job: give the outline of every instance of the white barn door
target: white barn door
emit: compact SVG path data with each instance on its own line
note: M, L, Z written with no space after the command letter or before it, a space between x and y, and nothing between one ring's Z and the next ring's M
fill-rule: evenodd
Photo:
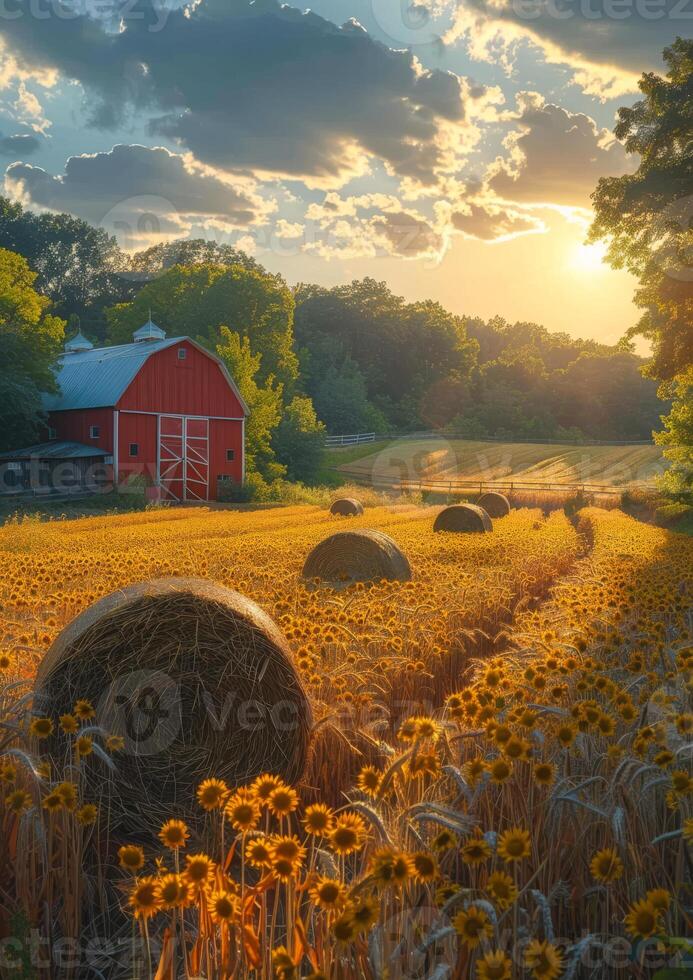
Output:
M209 496L209 420L182 416L160 415L158 421L158 480L164 499L180 501L187 500L207 500Z

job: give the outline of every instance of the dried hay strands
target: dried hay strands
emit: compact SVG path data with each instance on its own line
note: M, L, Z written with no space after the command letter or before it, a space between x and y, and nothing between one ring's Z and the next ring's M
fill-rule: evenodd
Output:
M443 509L436 517L433 527L434 532L444 531L453 532L470 532L483 533L493 531L493 525L487 512L479 506L471 504L454 504Z
M320 542L309 554L305 562L302 573L304 579L318 579L334 584L347 584L354 581L371 582L383 579L406 581L411 580L411 569L407 558L390 537L376 530L356 530L336 533Z
M231 786L245 783L266 770L281 775L291 783L301 778L307 763L312 722L310 704L293 665L288 643L271 618L255 603L238 593L202 579L170 578L138 583L104 597L76 617L59 635L38 669L35 703L54 717L71 711L77 699L88 698L96 708L94 723L105 733L123 736L125 749L114 756L115 772L111 772L93 756L80 763L94 798L109 796L110 827L117 832L148 832L174 813L195 825L201 814L195 803L196 785L209 776L221 777ZM46 748L55 755L61 743L57 740Z
M504 495L495 491L489 491L482 494L477 501L477 505L486 511L491 518L500 518L508 515L511 509L509 499Z
M363 515L364 511L363 505L358 499L345 497L336 499L332 504L329 511L333 515L348 517Z

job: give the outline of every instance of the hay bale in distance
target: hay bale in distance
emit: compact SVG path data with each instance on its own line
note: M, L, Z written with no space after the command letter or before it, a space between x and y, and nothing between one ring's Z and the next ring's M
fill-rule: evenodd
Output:
M346 516L361 516L365 512L362 504L357 498L339 498L334 501L330 508L331 515Z
M437 515L433 527L434 532L444 531L453 532L470 532L483 533L493 531L492 522L487 512L479 506L471 504L455 504L445 508Z
M211 776L225 779L231 788L267 771L280 774L291 783L301 778L307 761L312 721L309 702L293 665L287 641L269 616L247 597L203 579L170 578L139 583L104 597L76 617L57 638L38 669L35 704L53 717L70 712L78 698L88 698L96 709L95 725L126 740L124 749L113 756L114 770L96 752L82 761L90 800L105 800L112 831L145 834L157 830L163 820L175 815L194 825L203 817L194 797L199 782ZM53 735L48 752L61 760L66 750L66 737ZM95 745L104 740L95 734Z
M323 540L310 552L303 567L302 576L306 579L318 579L334 584L358 581L366 582L384 579L406 581L411 580L411 570L407 558L389 536L374 530L356 530L336 533Z
M486 511L490 518L499 518L506 516L510 513L510 504L508 498L500 492L490 491L482 494L477 501L477 505Z

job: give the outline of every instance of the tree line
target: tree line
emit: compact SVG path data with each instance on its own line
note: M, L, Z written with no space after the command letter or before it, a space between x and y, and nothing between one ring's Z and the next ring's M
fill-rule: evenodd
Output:
M291 289L284 280L232 246L197 240L161 244L127 257L104 231L65 214L36 214L0 197L0 446L8 449L37 438L41 427L39 392L55 385L51 370L65 336L80 330L96 344L126 343L150 314L171 335L190 334L224 360L251 409L247 432L248 472L257 489L283 478L310 482L318 478L325 432L443 429L469 438L647 440L668 411L659 439L672 461L670 489L690 489L691 401L691 286L690 265L690 225L674 220L691 184L691 42L678 41L666 53L668 77L642 76L643 101L620 112L616 133L642 160L637 174L602 180L594 194L595 220L591 235L611 241L609 260L634 272L641 284L635 300L645 310L640 324L615 347L552 332L537 324L457 316L432 300L407 302L370 277L330 289L305 283ZM652 340L654 357L647 363L634 354L632 336L638 331Z

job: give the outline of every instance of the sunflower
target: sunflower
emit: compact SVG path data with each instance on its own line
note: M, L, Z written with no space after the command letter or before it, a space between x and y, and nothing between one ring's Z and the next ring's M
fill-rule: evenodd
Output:
M414 869L414 876L417 881L421 883L427 883L435 880L440 874L437 861L434 855L424 851L413 853L412 858Z
M512 764L503 758L499 758L488 764L487 768L492 782L499 785L505 782L512 775Z
M269 846L271 859L274 862L281 860L289 861L293 867L298 867L303 861L307 850L301 844L298 838L295 836L290 836L276 837L272 839Z
M336 819L333 828L328 836L328 841L335 853L344 856L360 849L364 844L367 834L366 826L363 820L358 814L351 812L341 813Z
M273 775L265 773L257 777L250 786L261 805L267 805L271 792L283 785L281 780L277 777Z
M95 710L91 702L86 699L80 699L74 704L73 713L78 719L83 721L91 719L95 716Z
M211 916L213 921L218 924L227 924L231 922L237 914L238 910L238 901L233 894L225 890L214 890L209 897L208 903Z
M477 836L468 840L461 848L461 853L463 861L468 864L473 865L481 864L487 860L491 855L491 849L487 841L483 837Z
M512 877L503 871L496 871L491 874L488 879L486 885L486 891L491 897L494 903L502 910L509 908L517 898L518 890Z
M220 808L229 792L227 785L223 780L210 778L203 781L199 786L197 790L197 800L202 809L208 812Z
M118 852L119 864L125 870L134 873L140 870L144 865L144 853L142 847L135 845L124 845L119 848Z
M683 821L682 834L684 840L689 844L693 843L693 817L688 817Z
M357 788L369 796L376 797L380 784L381 778L381 773L376 767L370 766L365 766L360 771L356 782Z
M158 881L153 877L144 877L135 884L130 893L129 900L129 904L133 910L134 914L137 918L146 919L151 917L159 911L160 905L158 895Z
M675 793L679 795L687 795L693 791L693 779L686 770L676 770L671 773L671 778L672 788Z
M287 816L297 808L299 801L298 795L291 787L281 784L269 793L268 800L268 805L271 812L278 817L283 817Z
M29 727L29 734L38 739L44 739L50 737L54 729L53 721L47 717L36 717L31 720Z
M123 737L118 735L108 735L105 741L106 748L110 752L122 751L124 749L125 741Z
M440 908L446 904L451 898L460 892L461 886L455 882L447 881L436 889L435 896L435 905Z
M245 852L245 858L251 866L259 868L269 868L271 861L271 842L265 837L260 835L252 837L247 841Z
M563 954L558 948L547 941L541 941L534 939L529 942L525 948L524 959L526 966L530 969L535 980L553 980L560 975L563 964Z
M29 808L33 802L31 796L28 792L18 789L9 793L5 800L5 804L8 810L16 814L20 814Z
M67 713L60 716L59 721L61 729L65 734L73 734L79 730L79 723L76 717L72 714Z
M186 846L187 839L190 835L187 825L183 821L175 819L171 819L163 824L159 832L158 836L162 843L171 850L175 850Z
M195 855L186 855L185 879L193 888L202 889L210 882L214 875L215 871L215 865L211 858L204 854L199 854Z
M162 909L182 908L188 904L190 897L190 890L187 882L181 874L170 873L163 876L158 882L158 898Z
M503 860L507 862L511 862L520 861L530 856L531 852L531 848L530 835L528 831L518 827L503 831L498 840L498 853Z
M79 757L85 757L91 754L93 750L93 741L90 736L82 735L75 740L75 749Z
M476 967L476 974L477 980L510 980L511 974L512 963L509 957L501 950L497 950L483 955L478 959Z
M64 809L64 803L60 795L57 792L53 791L45 796L42 802L42 806L48 813L54 813Z
M225 815L235 830L244 833L255 829L260 817L260 805L254 793L246 789L240 789L227 800L224 810Z
M635 902L629 907L629 911L624 920L627 933L636 938L646 939L658 932L660 924L659 920L660 910L649 899L642 899Z
M342 913L334 922L332 928L333 934L336 941L339 946L348 944L353 941L358 931L356 925L347 913Z
M551 762L541 762L534 765L533 776L536 783L543 786L550 786L553 782L555 778L556 767Z
M98 810L95 804L90 803L86 803L76 810L75 817L79 824L83 826L88 826L95 823L98 815Z
M458 843L458 839L453 833L446 829L440 832L432 841L431 846L438 851L446 851L457 847Z
M598 881L607 884L617 880L622 876L624 869L623 863L615 850L611 848L605 848L595 853L590 863L590 871L593 877Z
M379 902L374 898L370 897L366 897L347 907L346 914L353 925L357 933L369 931L378 919L379 915Z
M78 801L77 785L73 782L63 781L56 786L54 791L61 799L65 809L72 811L76 809Z
M279 980L293 980L296 975L296 966L291 957L284 946L280 946L272 951L272 976Z
M376 850L371 857L369 867L369 873L378 888L384 888L390 886L402 886L414 873L414 866L412 858L407 854L397 851L392 848L387 847Z
M530 743L525 739L517 736L513 736L503 745L503 752L509 758L515 760L527 761L531 755L532 747Z
M17 766L10 762L6 762L0 766L0 782L7 783L13 783L17 776Z
M493 934L493 927L486 912L474 905L470 905L467 909L458 912L453 921L453 926L464 944L473 950L482 940L490 938Z
M333 910L341 907L345 904L347 896L347 890L345 886L337 880L323 876L316 880L309 890L309 895L313 904L319 908L327 910Z
M307 807L302 821L305 831L310 834L323 837L328 835L332 828L333 824L333 813L325 804L317 803Z
M661 888L649 890L646 893L646 899L660 912L664 913L669 909L671 902L671 894L667 889Z

